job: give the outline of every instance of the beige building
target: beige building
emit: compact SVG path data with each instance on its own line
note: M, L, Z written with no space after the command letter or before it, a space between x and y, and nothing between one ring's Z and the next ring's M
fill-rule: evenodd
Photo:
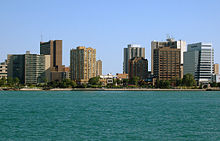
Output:
M153 74L157 79L162 80L169 80L178 79L183 77L183 65L180 63L183 62L181 54L182 54L182 50L181 46L178 46L178 41L175 41L171 39L168 39L167 42L158 42L154 41L153 40L151 49L152 49L151 61L152 61L151 65Z
M97 60L96 63L96 76L98 76L102 75L102 61L101 60Z
M7 61L0 63L0 79L4 78L7 79Z
M70 52L70 71L71 79L81 83L87 83L90 78L95 77L96 77L96 49L90 48L92 47L87 48L83 46L80 46L76 48L78 49L72 49Z
M122 73L123 74L117 73L116 72L117 79L123 80L124 79L128 79L128 74Z
M151 73L154 74L154 57L156 57L152 54L154 54L154 50L157 49L167 47L174 49L180 49L180 62L181 78L183 78L183 65L184 61L183 54L186 50L186 42L182 40L175 41L174 39L170 38L168 38L167 41L162 42L156 41L152 41L151 44Z
M214 74L219 74L219 64L214 64Z

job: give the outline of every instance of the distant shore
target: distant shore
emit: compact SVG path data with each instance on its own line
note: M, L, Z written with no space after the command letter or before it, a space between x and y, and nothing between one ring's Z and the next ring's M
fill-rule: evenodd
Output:
M154 88L156 89L150 88L55 88L47 90L43 90L42 88L28 88L16 89L0 88L0 91L220 91L219 87L218 89L214 88L208 89L160 89Z

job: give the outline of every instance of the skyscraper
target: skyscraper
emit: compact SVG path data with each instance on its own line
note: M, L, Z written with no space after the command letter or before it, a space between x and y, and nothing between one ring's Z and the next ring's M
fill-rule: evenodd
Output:
M142 80L147 79L148 75L148 60L143 58L144 57L135 57L129 60L129 71L128 76L129 74L129 79L135 77L135 76Z
M181 59L180 60L181 66L180 64L181 74L181 79L183 76L183 62L184 64L183 54L186 50L186 42L182 40L175 41L174 39L170 38L168 38L167 41L163 42L153 41L151 43L151 73L154 74L154 49L162 48L167 47L173 48L180 49L181 54L180 55Z
M102 75L102 61L101 60L97 60L96 63L96 76L98 76Z
M40 42L40 54L46 55L50 55L50 58L51 62L50 60L51 71L61 71L63 70L62 61L62 40L51 40L47 42Z
M135 57L141 57L145 58L145 48L142 48L140 45L130 44L129 43L128 48L124 48L124 57L123 68L123 72L127 74L129 70L128 66L129 64L129 59L131 59Z
M219 74L219 64L214 64L214 74Z
M214 49L212 48L212 44L208 43L204 43L200 42L201 43L189 44L187 47L187 52L184 53L184 74L190 73L193 74L193 75L195 79L198 83L207 83L211 81L212 74L214 73L213 67L214 61Z
M89 79L96 76L96 49L83 47L84 46L80 46L76 48L78 49L72 49L70 52L70 71L71 79L74 80L75 80L81 83L87 83Z
M45 79L49 79L48 76L47 72L50 67L50 55L44 55L30 54L30 52L25 53L27 54L15 55L8 55L8 77L15 78L17 77L20 81L21 83L28 84L32 84L43 83Z
M182 77L181 72L181 54L183 49L182 48L177 41L175 41L172 39L167 39L167 42L162 42L152 41L151 46L151 68L152 66L151 70L153 74L157 79L162 80L169 80L178 79ZM183 42L181 41L179 41L179 42Z

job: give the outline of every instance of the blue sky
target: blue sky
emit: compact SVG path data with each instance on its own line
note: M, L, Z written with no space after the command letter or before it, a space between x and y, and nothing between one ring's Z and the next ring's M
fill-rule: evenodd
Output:
M220 0L130 0L56 0L39 0L35 1L31 0L1 0L0 9L0 62L7 58L7 54L25 53L26 50L39 54L40 48L41 32L45 41L59 39L63 40L63 65L69 65L69 55L70 49L79 46L83 46L96 48L97 52L97 59L103 60L103 73L111 73L122 72L123 68L123 48L130 44L139 44L146 48L146 57L149 61L150 67L150 44L152 40L165 41L167 33L171 35L177 40L182 39L188 43L203 42L211 42L215 51L215 62L220 63L219 47L220 45Z

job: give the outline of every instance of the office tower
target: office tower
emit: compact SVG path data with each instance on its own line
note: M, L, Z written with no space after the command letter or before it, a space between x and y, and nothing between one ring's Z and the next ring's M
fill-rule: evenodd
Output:
M147 78L148 74L148 60L143 58L144 57L135 57L129 60L129 71L128 76L129 74L129 79L130 79L136 76L137 77L139 77L139 79L143 80Z
M101 60L97 60L96 63L96 76L98 76L102 75L102 61Z
M5 62L0 63L0 79L4 78L7 79L7 60L5 60Z
M84 46L80 46L76 48L78 49L72 49L70 52L70 71L71 79L81 83L87 83L89 79L96 76L96 49L83 47Z
M63 68L62 63L62 40L51 40L47 42L40 42L40 54L45 55L50 55L50 59L51 61L50 60L51 71L55 71L62 72Z
M151 73L154 74L154 51L155 49L167 47L172 48L180 49L181 54L180 55L181 59L180 61L181 65L180 66L181 74L181 78L183 78L183 62L184 64L183 54L186 50L186 42L181 40L177 41L173 40L175 39L169 38L168 37L167 41L163 42L153 41L151 43Z
M129 69L128 67L129 63L129 59L131 59L135 57L141 57L145 58L145 48L143 48L139 45L131 44L129 44L127 48L124 48L124 56L123 69L123 73L126 73L127 74Z
M193 74L193 75L195 79L198 83L207 83L211 81L211 77L214 72L213 68L214 60L214 49L212 48L212 44L208 43L204 43L200 42L201 43L189 44L187 47L187 52L184 53L184 74L190 73Z
M17 77L20 81L21 83L26 84L33 84L42 83L46 80L44 79L49 79L48 76L49 78L47 71L49 70L50 66L50 55L44 55L30 54L30 52L26 52L26 54L16 55L8 55L8 77L15 78Z
M214 74L219 74L219 64L215 63L217 64L214 64Z

